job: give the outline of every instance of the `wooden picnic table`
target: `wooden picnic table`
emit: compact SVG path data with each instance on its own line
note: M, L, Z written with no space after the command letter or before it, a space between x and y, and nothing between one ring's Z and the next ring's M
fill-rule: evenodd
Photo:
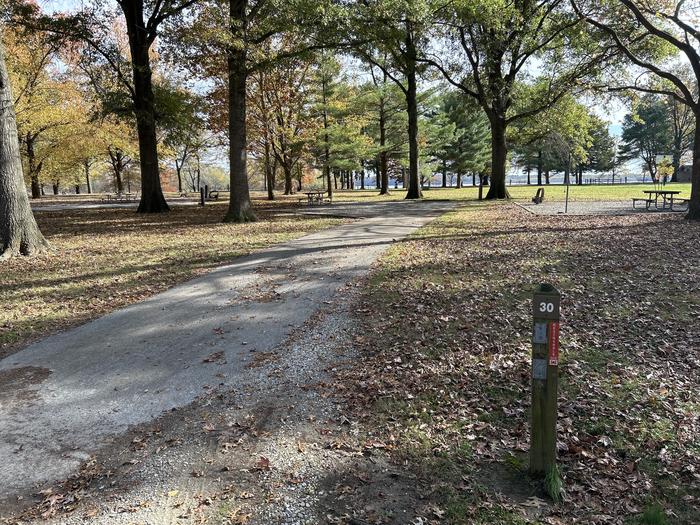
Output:
M307 201L309 205L313 204L316 202L320 204L324 203L324 199L325 191L320 189L319 191L315 191L303 192L307 197Z
M102 199L108 202L121 202L123 201L130 202L137 199L138 194L134 193L117 193L113 194L108 194Z

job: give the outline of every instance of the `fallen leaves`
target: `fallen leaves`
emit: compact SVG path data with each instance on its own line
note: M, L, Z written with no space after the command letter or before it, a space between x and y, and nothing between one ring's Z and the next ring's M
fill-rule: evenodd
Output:
M216 352L212 353L205 358L204 358L202 362L205 363L213 363L217 362L218 363L223 364L222 361L226 362L225 361L225 352L221 351Z
M550 281L563 291L563 310L558 445L567 498L563 508L542 510L538 518L547 523L620 523L629 515L641 512L652 497L683 519L700 511L700 407L694 394L700 391L700 241L698 226L671 215L638 215L619 217L538 217L525 214L512 207L471 208L441 218L419 232L416 239L391 248L379 267L357 316L361 331L352 340L362 355L349 370L338 370L335 384L370 437L368 443L391 443L387 450L397 459L425 472L425 464L446 462L458 470L499 463L512 456L516 470L527 469L530 368L531 292L540 280ZM453 494L464 493L461 477L452 481L444 472L438 477ZM506 496L498 505L515 504L503 486L489 488ZM483 508L493 503L488 493L480 495ZM468 486L484 482L470 477Z
M271 465L270 461L267 457L263 456L260 456L256 462L254 466L254 470L261 471L267 471L271 470Z

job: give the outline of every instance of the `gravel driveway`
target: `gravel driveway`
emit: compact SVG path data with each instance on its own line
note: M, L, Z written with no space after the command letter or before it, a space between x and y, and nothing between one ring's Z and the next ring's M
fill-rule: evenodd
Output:
M332 303L335 292L366 274L371 264L390 245L455 206L454 202L386 202L376 211L356 212L370 216L334 229L319 232L238 260L234 263L157 296L61 334L50 337L0 361L0 391L12 393L0 399L0 517L15 508L17 496L29 497L40 489L74 474L95 455L123 437L131 427L147 424L204 396L249 386L250 369L271 354L311 318ZM280 383L274 379L257 378L259 392L278 392ZM251 390L248 400L253 407L258 394ZM320 375L322 363L314 361L314 374ZM104 518L98 523L112 523Z

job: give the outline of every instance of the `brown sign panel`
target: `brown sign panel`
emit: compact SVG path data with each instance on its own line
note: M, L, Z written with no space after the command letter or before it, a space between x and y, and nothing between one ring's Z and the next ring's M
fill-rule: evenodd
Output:
M559 320L560 316L560 296L557 294L535 294L533 298L533 317L541 319L546 319Z

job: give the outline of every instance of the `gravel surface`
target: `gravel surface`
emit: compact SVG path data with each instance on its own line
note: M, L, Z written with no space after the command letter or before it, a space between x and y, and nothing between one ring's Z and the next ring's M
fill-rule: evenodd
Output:
M415 500L411 480L401 480L401 474L387 464L382 454L363 451L359 426L347 419L324 385L333 378L328 373L355 358L351 337L357 332L352 313L356 309L359 283L345 286L325 309L296 330L288 342L273 352L259 356L234 390L220 389L202 396L189 406L174 411L149 424L137 427L90 458L83 466L81 473L43 493L23 516L0 521L9 524L81 525L94 524L117 525L193 523L268 525L273 524L294 525L328 523L366 523L352 518L359 497L363 515L369 512L395 515L398 523L411 523L409 499ZM365 490L354 490L349 477L362 480Z
M319 500L332 510L342 498L328 498L327 489L306 489L313 472L326 472L329 486L358 469L346 467L346 458L364 457L362 449L348 443L356 429L336 413L317 386L324 368L337 365L326 353L348 329L329 313L338 291L354 285L365 276L374 260L393 242L454 207L455 203L398 203L366 208L367 218L286 243L248 257L160 295L35 344L0 362L0 385L16 394L0 401L0 522L14 523L25 506L33 524L42 513L47 518L77 508L76 515L54 523L169 523L209 512L214 504L222 523L237 523L233 512L272 513L254 523L315 523L311 509ZM327 316L316 332L305 333L298 328L321 313ZM381 479L383 461L376 459L368 469ZM245 483L256 489L241 492L237 487Z
M8 389L23 389L27 395L0 404L0 507L3 499L41 488L43 484L70 476L91 453L132 426L151 421L166 411L187 405L204 391L219 383L236 386L255 353L269 352L286 340L290 332L323 307L339 287L366 274L374 260L393 242L404 237L451 208L455 203L399 202L382 208L375 215L300 238L247 256L189 282L71 330L44 339L0 361L0 385ZM30 373L37 368L43 369L41 374Z

